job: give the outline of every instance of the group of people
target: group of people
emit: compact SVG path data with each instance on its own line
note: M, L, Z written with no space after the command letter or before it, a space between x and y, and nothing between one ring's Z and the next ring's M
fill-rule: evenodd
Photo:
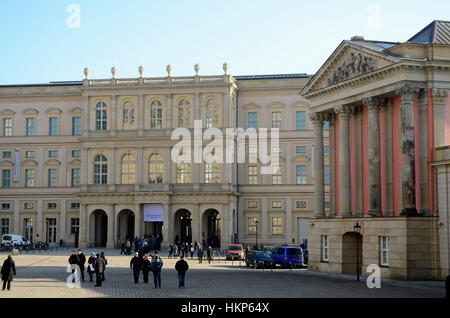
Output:
M169 247L169 258L176 257L188 257L190 256L192 260L195 254L198 258L199 263L201 263L205 255L205 252L202 246L197 242L192 243L184 242L178 242L174 244L172 242ZM206 250L206 257L209 263L210 263L213 258L213 251L210 245Z
M105 279L105 269L107 264L107 260L105 256L104 252L97 254L92 252L88 260L88 264L87 273L89 274L90 282L93 282L94 273L96 276L96 282L95 287L100 287ZM82 282L85 282L84 275L86 261L86 257L83 253L82 250L78 250L78 253L74 250L68 260L69 264L72 265L72 273L73 275L72 282L75 282L76 268L76 264L79 268L79 272Z
M149 253L151 251L157 251L161 250L161 244L163 240L162 234L155 235L157 234L149 235L147 234L142 237L137 237L133 238L129 236L125 237L121 242L121 254L127 255L131 255L131 251L134 245L135 253L141 250L145 253Z

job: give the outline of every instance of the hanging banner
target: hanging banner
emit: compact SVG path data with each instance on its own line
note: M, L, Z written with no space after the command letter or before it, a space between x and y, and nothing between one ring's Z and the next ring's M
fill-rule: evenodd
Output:
M144 204L144 222L163 222L164 209L162 204Z

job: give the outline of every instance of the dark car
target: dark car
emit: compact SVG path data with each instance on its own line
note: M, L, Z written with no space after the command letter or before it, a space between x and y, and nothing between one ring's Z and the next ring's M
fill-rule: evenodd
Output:
M273 268L275 265L275 263L270 253L269 253L262 251L251 251L247 253L247 257L245 260L247 267L251 266L255 266L257 268Z
M304 263L304 256L302 248L297 246L280 246L275 248L275 250L272 255L273 258L276 264L280 264L283 267L287 267L291 266L296 267L302 267Z

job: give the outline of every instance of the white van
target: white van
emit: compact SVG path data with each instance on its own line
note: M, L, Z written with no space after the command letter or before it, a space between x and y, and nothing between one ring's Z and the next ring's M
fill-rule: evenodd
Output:
M29 242L25 237L19 235L9 234L4 234L2 237L1 245L21 245L23 246L31 244L30 240Z

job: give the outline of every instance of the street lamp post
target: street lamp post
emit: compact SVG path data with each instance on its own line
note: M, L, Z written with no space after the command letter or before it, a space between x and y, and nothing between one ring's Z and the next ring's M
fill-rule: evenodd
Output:
M258 248L258 228L259 222L257 221L255 222L256 226L256 251Z
M48 243L49 229L49 220L50 219L46 218L46 244Z
M361 227L357 221L354 227L354 228L356 235L356 274L357 282L360 282L359 262L359 239L361 228Z

